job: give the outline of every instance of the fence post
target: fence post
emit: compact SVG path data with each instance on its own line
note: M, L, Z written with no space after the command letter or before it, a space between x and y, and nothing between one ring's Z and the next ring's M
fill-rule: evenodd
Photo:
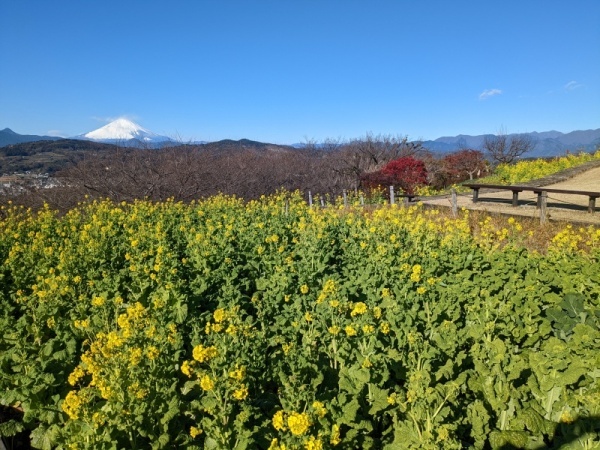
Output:
M343 190L343 197L344 207L347 207L348 206L347 199L347 194L346 190Z
M364 197L362 193L360 196L360 202L361 206L364 206Z
M321 207L324 208L325 206L325 202L323 197L321 195L320 199Z
M451 189L451 197L452 213L454 217L457 217L458 211L457 198L457 194L455 188Z
M313 205L313 200L311 191L308 191L309 206L312 207Z
M389 188L390 194L390 205L394 205L395 203L394 187L392 184Z
M547 191L542 191L540 199L541 199L540 204L540 222L541 224L545 224L547 220L546 214L547 200Z

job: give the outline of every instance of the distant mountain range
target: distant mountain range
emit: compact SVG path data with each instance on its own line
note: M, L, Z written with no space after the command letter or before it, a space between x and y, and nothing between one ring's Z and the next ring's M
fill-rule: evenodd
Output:
M533 150L523 157L549 157L565 154L567 150L573 152L581 150L586 151L593 151L600 147L600 129L594 130L579 130L568 133L563 133L556 131L522 133L531 136L536 144ZM490 134L473 136L467 135L460 135L452 137L441 137L435 140L421 142L424 147L434 152L447 153L466 148L481 150L486 137L495 136Z
M43 140L59 140L63 138L58 137L49 136L29 135L22 135L15 132L8 128L4 128L6 129L0 130L0 147L15 144L21 143L32 142Z
M74 164L90 155L113 151L123 147L121 140L116 144L80 139L62 139L53 141L45 140L35 141L13 144L5 146L0 146L0 175L5 174L21 173L28 172L53 174ZM210 143L192 144L192 147L200 148L204 151L217 155L226 155L244 151L257 152L290 152L296 150L291 147L265 143L244 139L236 141L227 139ZM168 145L176 151L180 148L190 148L189 144L177 144L171 141ZM145 143L143 148L148 148Z
M123 146L159 147L181 145L175 141L166 136L156 134L127 119L120 118L102 127L87 133L76 136L69 139L93 141L99 143L117 144ZM564 133L554 131L523 133L532 137L536 144L534 150L523 156L526 157L548 157L562 155L568 150L573 152L581 150L586 151L593 151L600 147L600 128L595 130L580 130ZM460 135L452 137L443 137L433 140L422 142L423 147L438 153L446 153L465 148L476 149L482 149L485 138L492 134L472 136L468 135ZM21 143L49 140L55 141L63 138L49 136L21 135L7 128L0 131L0 147ZM243 139L239 141L226 140L220 141L219 148L247 146L255 147L260 146L276 146ZM206 142L192 142L192 144L206 144Z

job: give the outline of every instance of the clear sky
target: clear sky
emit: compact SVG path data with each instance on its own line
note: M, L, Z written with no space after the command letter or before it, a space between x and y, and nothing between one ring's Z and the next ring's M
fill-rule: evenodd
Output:
M277 143L292 143L329 138L347 139L372 134L406 135L411 139L434 139L444 135L496 133L502 126L506 132L563 131L600 128L600 0L423 0L419 1L347 0L187 0L155 1L147 0L1 0L0 5L0 129L7 127L18 133L72 136L93 130L118 117L127 117L154 132L183 140L249 139Z

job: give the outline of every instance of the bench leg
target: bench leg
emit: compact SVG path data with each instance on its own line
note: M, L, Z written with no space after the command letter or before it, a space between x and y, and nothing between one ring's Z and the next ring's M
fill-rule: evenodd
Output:
M590 197L589 200L588 212L591 213L593 213L595 210L595 202L596 198L594 197Z
M478 198L479 190L478 188L474 188L473 191L473 203L477 203L478 202Z
M514 207L518 206L518 192L514 191L513 193L512 202L512 206Z

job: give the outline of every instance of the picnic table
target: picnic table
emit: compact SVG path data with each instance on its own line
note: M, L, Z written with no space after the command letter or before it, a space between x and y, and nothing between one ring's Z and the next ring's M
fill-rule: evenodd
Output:
M588 213L593 213L596 207L595 202L597 198L600 198L600 192L564 189L556 189L552 188L516 185L502 185L480 184L474 184L464 184L464 186L471 188L473 191L473 202L475 203L479 201L479 193L480 189L506 190L512 191L512 206L518 206L518 193L525 191L530 191L537 194L537 206L541 207L543 193L555 193L587 196L589 198L588 209Z

